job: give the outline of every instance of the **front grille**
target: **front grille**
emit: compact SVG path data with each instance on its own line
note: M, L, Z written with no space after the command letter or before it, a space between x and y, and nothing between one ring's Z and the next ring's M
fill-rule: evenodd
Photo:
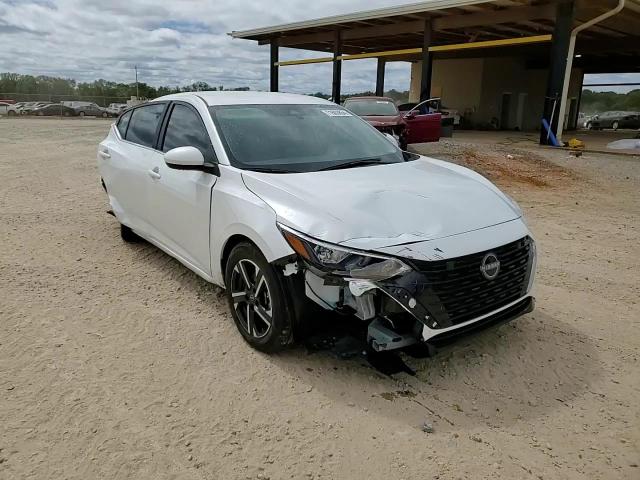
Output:
M441 326L456 325L489 313L525 296L529 281L533 257L532 239L527 236L520 240L489 250L452 259L437 261L411 261L413 267L426 277L425 287L420 297L421 302L430 312ZM496 278L490 281L482 274L480 267L485 256L490 253L494 254L500 262L500 269Z

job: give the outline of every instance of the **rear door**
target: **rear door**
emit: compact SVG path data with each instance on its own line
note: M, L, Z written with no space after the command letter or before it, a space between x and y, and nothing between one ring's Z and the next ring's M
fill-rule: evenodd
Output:
M119 133L120 139L113 131L99 147L100 168L113 210L120 222L147 236L153 231L149 223L148 187L153 168L163 156L161 152L156 150L158 134L167 103L155 102L134 109L121 116L116 127Z
M217 179L215 175L200 171L172 169L166 165L163 158L155 157L152 168L157 172L157 177L152 179L149 190L150 220L154 229L154 237L180 257L182 261L210 276L211 272L210 257L210 241L211 197L212 189ZM207 163L216 165L217 161L210 137L200 114L193 106L185 102L175 102L171 105L158 147L164 152L183 146L193 146L201 151Z
M441 133L441 113L429 113L429 103L433 100L428 100L417 105L403 116L407 124L407 143L419 143L434 142L439 140Z

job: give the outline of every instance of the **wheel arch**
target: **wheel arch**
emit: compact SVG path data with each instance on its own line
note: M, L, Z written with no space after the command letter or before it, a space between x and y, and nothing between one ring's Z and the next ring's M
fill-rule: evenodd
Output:
M227 262L231 253L236 246L242 243L249 243L256 247L258 250L262 251L258 245L250 238L243 234L233 234L228 238L223 247L221 252L220 259L220 267L222 274L223 281L224 278L226 267Z

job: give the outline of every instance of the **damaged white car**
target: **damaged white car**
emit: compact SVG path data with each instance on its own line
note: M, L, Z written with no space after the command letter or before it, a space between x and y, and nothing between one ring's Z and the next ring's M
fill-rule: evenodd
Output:
M311 301L325 309L348 313L367 323L368 342L377 351L401 348L417 343L435 345L480 328L511 320L533 309L532 289L536 259L536 248L518 205L483 177L458 165L403 152L366 122L337 105L314 97L271 93L229 92L200 92L171 95L124 111L98 149L99 172L124 240L134 241L142 237L168 253L206 280L225 288L232 315L243 338L258 350L273 352L292 344L305 321L304 304Z

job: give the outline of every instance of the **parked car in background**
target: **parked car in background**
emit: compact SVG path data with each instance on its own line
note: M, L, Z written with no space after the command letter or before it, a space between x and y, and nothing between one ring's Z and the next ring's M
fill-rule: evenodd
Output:
M433 113L440 113L443 119L451 118L453 121L453 125L460 125L461 117L458 111L444 106L442 104L441 97L435 97L421 102L411 102L398 105L398 109L402 112L409 112L416 111L418 114L423 115Z
M49 104L47 105L36 108L31 111L31 115L42 116L63 116L67 117L77 115L74 109L64 105L60 104Z
M8 108L7 115L10 116L20 115L20 114L25 102L18 102L11 105Z
M13 105L8 103L2 102L0 100L0 115L7 115L9 110L8 110L10 106L12 106Z
M20 114L25 115L31 114L31 113L34 109L53 103L48 101L47 101L44 101L40 102L26 102L22 107L20 111Z
M420 116L415 112L410 115L403 115L398 109L392 99L385 97L350 97L344 103L344 107L364 119L381 132L391 134L396 138L401 149L406 150L408 144L439 141L441 128L440 121L442 117L438 114Z
M78 106L74 106L74 109L77 115L81 117L88 116L93 116L106 118L110 115L107 110L99 106L95 103L90 103L88 102Z
M535 308L532 292L536 260L536 245L516 203L484 177L462 166L402 151L347 109L319 98L278 93L248 92L199 92L168 95L125 111L97 148L98 169L124 241L148 240L208 281L225 288L230 311L241 336L256 349L271 353L288 347L304 329L310 307L339 312L363 323L368 344L376 351L399 349L414 344L438 345L464 334L517 318ZM368 109L354 101L355 109L385 117L392 109L379 103Z
M111 103L106 109L106 110L110 116L115 117L119 116L127 107L127 103Z
M640 129L640 112L611 111L593 116L586 124L586 128L598 130L605 129L611 129L615 130L622 129Z

